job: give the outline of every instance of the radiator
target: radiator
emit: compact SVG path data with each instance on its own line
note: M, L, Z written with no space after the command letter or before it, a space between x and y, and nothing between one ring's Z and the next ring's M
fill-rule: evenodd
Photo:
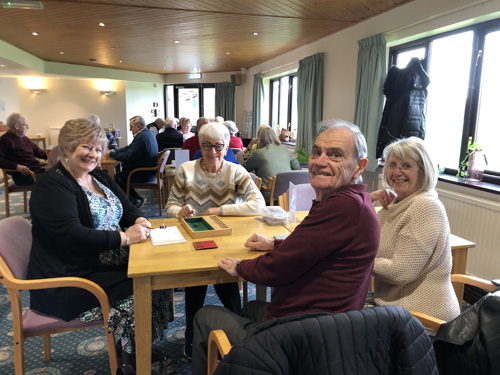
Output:
M449 221L451 233L476 243L476 247L469 249L467 261L467 273L487 279L500 278L500 203L493 201L475 197L444 189L439 188L437 190L441 201L445 207Z

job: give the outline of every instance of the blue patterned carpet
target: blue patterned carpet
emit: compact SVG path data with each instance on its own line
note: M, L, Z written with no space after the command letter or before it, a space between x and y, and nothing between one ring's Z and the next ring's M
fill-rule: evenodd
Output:
M43 346L41 337L30 338L25 341L25 375L109 375L110 372L106 340L104 336L104 329L96 328L81 331L52 335L52 358L50 362L44 362L42 350ZM162 340L158 340L153 343L153 349L159 351L174 361L178 374L191 375L191 365L183 357L184 330L185 326L184 307L184 293L181 289L175 293L175 319L164 333ZM14 375L14 364L12 334L11 311L10 302L5 288L0 284L0 375ZM146 217L155 218L159 217L157 198L144 191L139 192L148 199L142 210ZM22 193L17 193L10 196L11 206L11 216L22 216L30 220L29 214L23 214ZM205 304L221 304L212 286L210 286L207 293ZM5 218L5 208L3 186L0 186L0 219ZM255 299L255 286L249 283L249 300ZM23 295L23 306L29 306L29 295L27 291Z

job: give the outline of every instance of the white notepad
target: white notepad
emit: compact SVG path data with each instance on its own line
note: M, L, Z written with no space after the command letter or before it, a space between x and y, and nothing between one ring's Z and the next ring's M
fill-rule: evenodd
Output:
M170 244L181 243L187 242L180 232L176 226L170 226L172 227L153 229L151 230L150 235L152 242L154 246Z

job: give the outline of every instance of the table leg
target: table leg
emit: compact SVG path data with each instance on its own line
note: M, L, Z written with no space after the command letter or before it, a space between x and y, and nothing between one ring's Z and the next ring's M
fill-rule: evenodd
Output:
M142 278L134 278L134 305L135 321L136 353L136 370L137 375L150 375L151 371L152 334L152 300L151 277L144 277Z
M451 274L466 274L466 268L468 248L461 248L459 249L452 249L452 256L453 260L452 264L452 269ZM460 310L462 309L463 300L464 292L464 284L460 283L454 283L453 286L459 302Z

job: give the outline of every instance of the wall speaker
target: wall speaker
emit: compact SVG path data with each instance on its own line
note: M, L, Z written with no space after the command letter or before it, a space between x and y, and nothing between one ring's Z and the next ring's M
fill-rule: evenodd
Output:
M236 75L231 75L231 83L236 86L240 86L242 83L242 78L241 74L234 74Z

